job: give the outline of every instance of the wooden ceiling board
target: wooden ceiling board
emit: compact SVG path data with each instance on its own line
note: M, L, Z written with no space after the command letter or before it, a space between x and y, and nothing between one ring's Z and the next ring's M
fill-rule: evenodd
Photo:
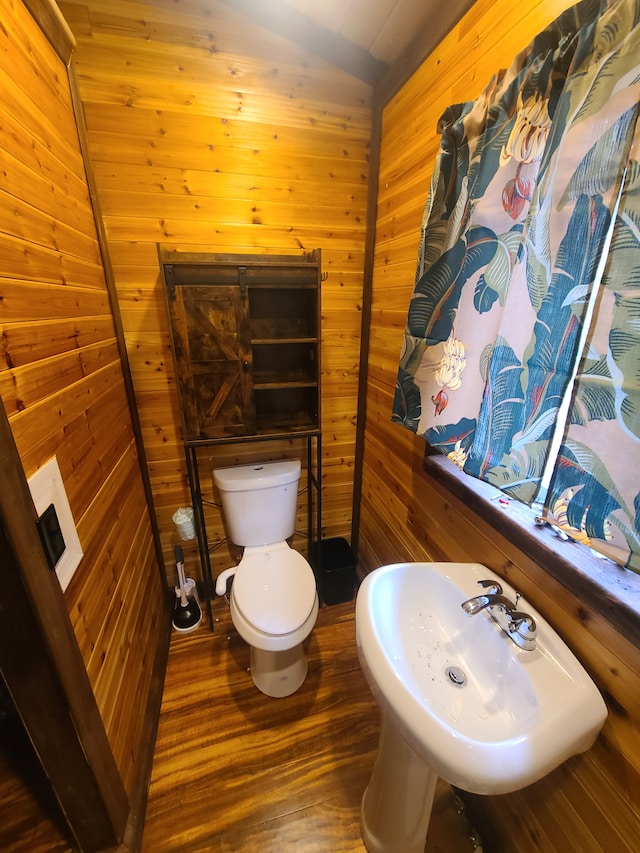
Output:
M396 0L391 10L372 43L368 47L369 52L374 56L386 62L391 65L399 58L407 45L431 17L438 16L433 0L418 2L414 0ZM455 0L449 0L448 5L455 4Z
M362 11L361 0L287 0L287 5L310 18L316 24L326 29L344 36L362 47L367 48L368 46L352 38L350 34L342 31L344 21L350 9L355 6L357 10ZM383 0L381 1L387 5L396 0ZM262 0L268 6L269 0ZM382 0L372 0L375 4Z
M431 17L438 15L440 6L435 0L285 0L286 4L297 12L305 15L318 26L335 33L366 50L375 58L392 65L422 25ZM273 0L263 0L267 8Z
M302 46L310 52L373 86L380 80L388 68L388 64L377 59L365 49L345 38L335 31L322 27L306 15L281 0L220 0L226 5L245 14L254 21Z
M382 56L378 56L372 52L372 47L389 20L393 15L394 8L398 0L373 0L364 7L361 0L351 0L346 5L346 12L341 29L341 35L366 49L378 58L389 62L394 61ZM297 0L297 2L305 2L305 0Z
M409 54L415 55L415 37L422 32L426 41L423 58L449 30L475 0L448 0L445 7L436 0L222 0L265 26L294 41L327 61L374 86L379 83L389 68L404 62ZM433 26L433 39L429 31Z

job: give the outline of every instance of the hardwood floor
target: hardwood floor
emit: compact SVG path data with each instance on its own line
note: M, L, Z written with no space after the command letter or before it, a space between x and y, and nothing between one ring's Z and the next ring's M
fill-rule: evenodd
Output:
M249 649L234 630L224 598L214 601L215 632L209 632L205 624L189 635L173 633L141 853L275 853L282 850L306 853L362 853L365 849L359 833L359 804L374 762L379 726L379 713L359 666L355 642L354 603L322 608L308 645L309 673L301 689L291 697L273 700L257 691L248 673ZM442 782L438 787L426 850L430 853L466 853L481 850L472 841L464 815L458 813L451 789Z

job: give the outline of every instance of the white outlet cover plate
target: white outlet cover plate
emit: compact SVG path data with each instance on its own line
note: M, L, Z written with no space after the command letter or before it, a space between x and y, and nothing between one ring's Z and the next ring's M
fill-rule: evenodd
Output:
M67 588L82 558L83 553L57 460L54 456L31 476L27 479L38 517L42 514L52 502L54 505L65 544L65 549L54 568L63 591Z

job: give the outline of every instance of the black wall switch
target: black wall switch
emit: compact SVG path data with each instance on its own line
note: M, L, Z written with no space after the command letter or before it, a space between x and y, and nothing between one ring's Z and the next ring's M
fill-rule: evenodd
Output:
M57 515L54 504L52 502L38 519L37 526L47 559L49 567L54 570L66 547Z

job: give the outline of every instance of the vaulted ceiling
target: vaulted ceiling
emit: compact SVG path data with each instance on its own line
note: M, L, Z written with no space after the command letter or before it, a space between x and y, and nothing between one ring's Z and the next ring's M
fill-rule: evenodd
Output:
M275 30L341 68L373 85L379 82L390 67L400 62L410 49L424 58L472 4L473 0L354 0L222 0L227 4L250 16L268 28Z

